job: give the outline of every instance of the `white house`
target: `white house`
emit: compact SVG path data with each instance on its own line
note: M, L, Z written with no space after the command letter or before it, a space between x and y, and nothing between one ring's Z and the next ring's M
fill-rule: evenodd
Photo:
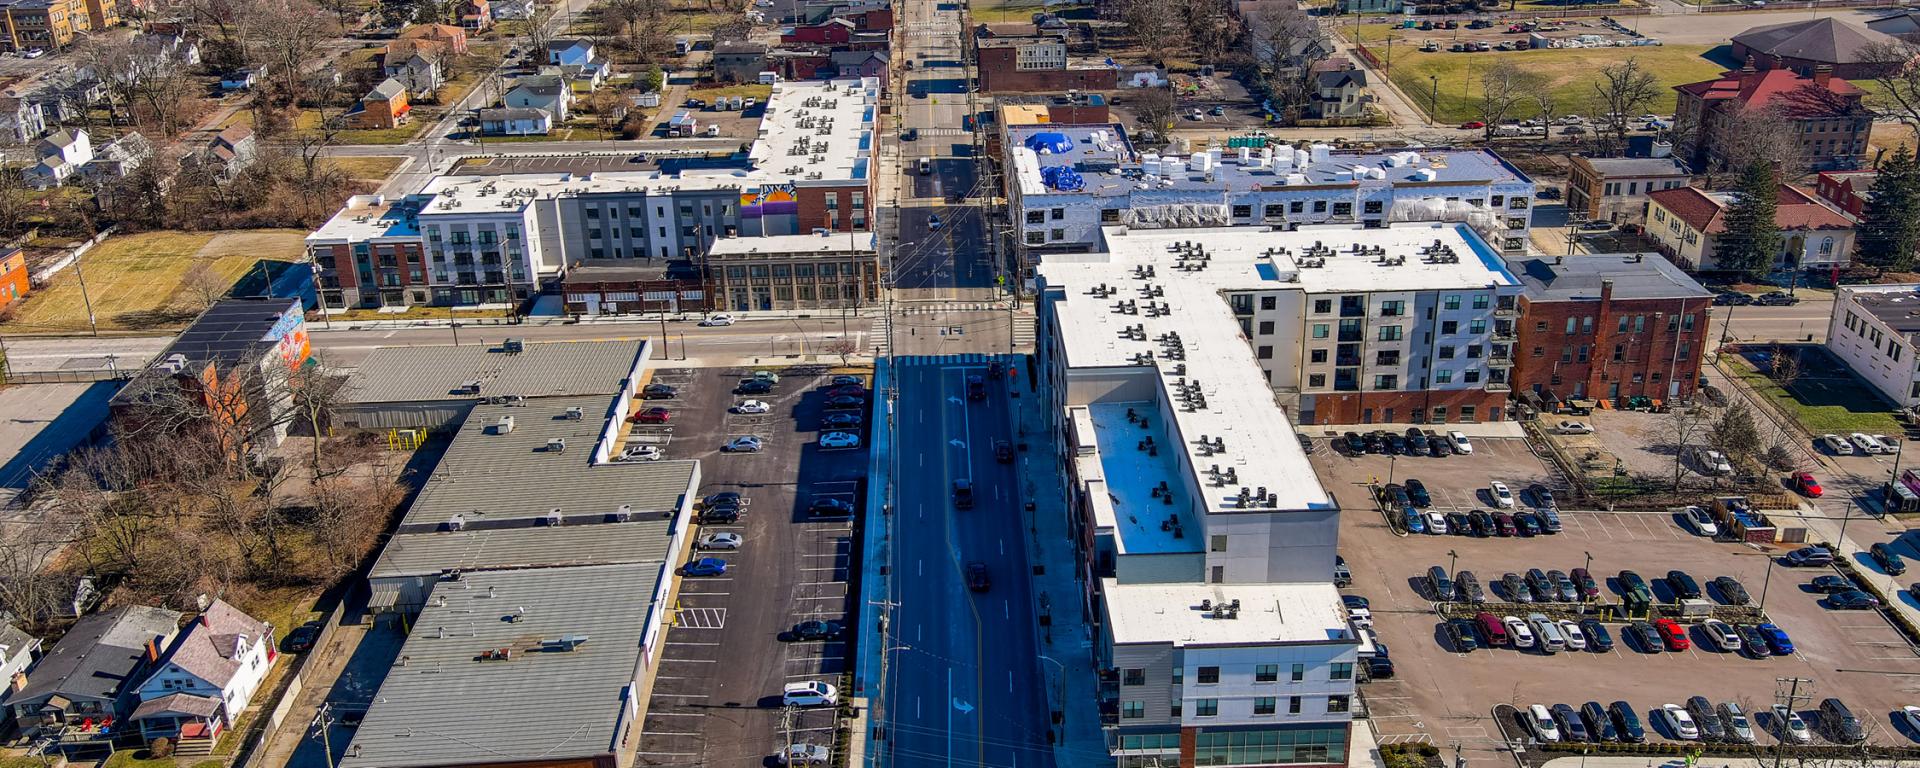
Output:
M0 137L10 137L13 142L23 144L31 142L45 133L47 128L44 109L41 103L34 100L8 95L0 98Z
M124 178L136 170L154 154L153 145L139 132L129 132L118 139L104 146L82 169L86 176L97 179Z
M62 184L93 159L94 154L88 134L82 129L64 129L42 140L37 147L39 162L23 170L26 183L37 189L48 189Z
M443 82L443 73L438 62L418 52L399 60L384 62L383 70L386 75L399 81L412 93L431 93L439 88Z
M545 110L555 122L564 122L568 117L572 93L564 78L553 75L537 75L524 78L516 82L503 99L504 106L511 108L531 108Z
M175 739L179 753L192 754L198 747L210 748L223 732L231 727L259 689L277 655L273 647L271 625L251 617L217 598L177 636L157 667L138 688L138 705L129 719L138 724L143 738L150 740L163 737Z
M535 6L534 0L495 0L491 5L491 12L496 20L522 20L532 18Z
M480 110L478 116L480 120L482 133L489 135L546 135L552 130L552 116L544 110L535 108L489 108Z
M1857 375L1890 401L1901 407L1920 405L1920 340L1920 283L1843 286L1836 291L1825 347Z
M611 73L610 63L598 56L592 41L579 38L550 41L546 47L546 65L560 67L560 72L570 79L587 81L592 87L598 87Z
M221 76L220 86L223 91L231 91L250 90L257 82L259 77L265 74L265 67L244 68Z

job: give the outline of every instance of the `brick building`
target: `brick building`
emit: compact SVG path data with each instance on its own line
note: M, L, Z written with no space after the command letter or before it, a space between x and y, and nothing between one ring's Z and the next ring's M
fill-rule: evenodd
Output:
M1644 395L1658 400L1690 398L1697 382L1702 354L1707 343L1712 294L1674 265L1655 254L1606 254L1566 258L1510 260L1510 271L1523 282L1522 311L1513 377L1518 391L1561 398L1617 398Z
M1864 92L1846 80L1833 76L1830 68L1822 67L1808 76L1786 69L1757 69L1750 64L1743 69L1726 71L1714 79L1675 86L1677 97L1675 120L1681 140L1676 152L1695 167L1725 158L1724 144L1734 116L1749 110L1776 109L1790 124L1800 143L1802 164L1814 170L1857 168L1863 162L1873 114L1863 103Z
M600 259L578 262L568 269L561 285L567 314L577 315L601 315L662 312L671 313L693 312L702 313L713 309L712 299L715 295L698 265L687 259L658 260Z
M981 89L986 92L1028 92L1105 91L1117 88L1117 69L1107 66L1077 67L1069 60L1066 43L1059 35L1038 34L1031 36L976 36L975 43Z
M1870 197L1870 191L1877 177L1877 170L1862 170L1858 171L1829 171L1818 174L1815 191L1820 198L1840 210L1856 218L1863 217Z

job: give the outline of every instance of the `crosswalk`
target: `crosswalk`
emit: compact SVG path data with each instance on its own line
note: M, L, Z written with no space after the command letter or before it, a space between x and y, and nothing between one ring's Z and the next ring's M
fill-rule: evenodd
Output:
M1004 361L1001 356L978 353L963 353L947 355L906 355L897 357L892 360L896 366L935 366L981 364L997 361Z
M937 304L915 305L903 305L896 307L895 313L905 315L944 314L950 313L982 311L1005 311L1007 307L1006 303L992 302L942 302Z
M1011 330L1013 348L1017 350L1031 350L1035 347L1036 335L1036 324L1034 317L1022 315L1016 315Z
M868 336L869 344L875 351L876 356L887 356L891 351L887 328L888 322L886 317L872 319Z

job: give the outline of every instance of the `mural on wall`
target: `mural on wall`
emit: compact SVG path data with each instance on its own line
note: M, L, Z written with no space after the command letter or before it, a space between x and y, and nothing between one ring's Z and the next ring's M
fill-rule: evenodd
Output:
M776 184L757 188L749 187L742 190L740 200L742 234L746 236L762 236L798 234L798 199L792 184Z

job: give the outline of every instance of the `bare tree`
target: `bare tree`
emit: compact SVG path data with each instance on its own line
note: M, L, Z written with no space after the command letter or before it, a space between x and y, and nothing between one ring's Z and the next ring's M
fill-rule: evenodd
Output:
M1920 59L1920 44L1907 40L1895 39L1868 44L1857 54L1862 64L1862 69L1870 74L1870 80L1878 86L1871 93L1869 99L1881 114L1896 120L1912 129L1920 130L1920 66L1916 66L1916 59Z
M295 104L301 101L308 83L304 62L333 36L331 21L309 0L255 0L257 18L256 35L252 45L260 63L266 66L266 77L271 86L267 91L276 97L276 105Z
M1184 0L1181 16L1185 20L1186 34L1192 46L1194 54L1201 63L1215 64L1219 58L1240 35L1239 21L1231 12L1225 0Z
M1312 94L1312 86L1304 60L1314 51L1329 48L1324 31L1317 22L1296 4L1284 2L1265 2L1249 16L1247 33L1243 38L1247 53L1259 68L1273 108L1293 120Z
M618 88L604 87L591 94L587 100L587 107L593 113L595 123L602 134L602 138L611 138L626 115L628 105L628 101Z
M842 367L848 367L850 356L858 351L858 347L852 339L844 336L827 341L823 348L829 354L837 355L840 359Z
M1728 114L1720 122L1717 135L1709 138L1714 148L1708 181L1717 182L1729 174L1737 175L1741 170L1757 162L1771 165L1780 179L1796 178L1805 168L1795 124L1788 119L1786 106L1771 104L1768 108L1742 110Z
M213 267L212 260L197 260L189 267L182 277L182 287L189 297L199 305L197 309L203 310L211 307L226 296L231 288L231 282L220 275Z
M1186 36L1187 29L1182 20L1182 8L1177 0L1123 0L1122 17L1134 39L1154 63L1164 65L1174 52L1186 50L1190 43Z
M1532 98L1534 93L1546 91L1544 79L1538 76L1524 71L1510 63L1498 63L1483 72L1481 79L1481 96L1479 102L1479 120L1484 123L1483 134L1485 138L1491 139L1498 124L1507 121L1513 114L1521 103Z
M1697 444L1709 423L1708 415L1703 408L1673 407L1661 420L1660 431L1661 437L1673 453L1671 490L1678 493L1686 471L1683 460L1688 448Z
M1624 150L1631 120L1646 109L1661 94L1655 75L1641 66L1636 58L1630 57L1623 62L1602 68L1597 79L1592 83L1594 110L1599 116L1600 123L1597 127L1597 137L1603 154L1612 155Z
M1164 138L1173 127L1176 116L1176 106L1171 90L1164 87L1138 89L1132 92L1130 100L1132 108L1141 126L1153 131Z

